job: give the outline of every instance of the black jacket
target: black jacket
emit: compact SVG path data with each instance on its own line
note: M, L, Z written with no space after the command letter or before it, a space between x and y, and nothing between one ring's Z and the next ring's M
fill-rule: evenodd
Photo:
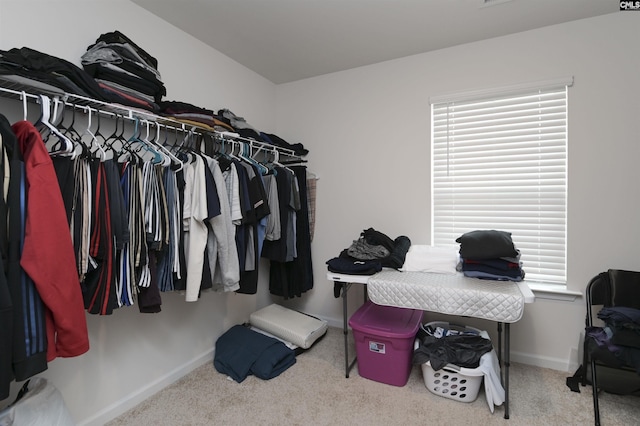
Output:
M16 74L49 84L70 93L108 102L113 102L104 93L93 78L82 69L67 61L23 46L23 48L14 48L8 51L0 51L0 74Z

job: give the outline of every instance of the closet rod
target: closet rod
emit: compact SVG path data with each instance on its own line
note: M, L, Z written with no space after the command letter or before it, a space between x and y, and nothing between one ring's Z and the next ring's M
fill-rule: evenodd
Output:
M206 133L223 138L233 139L243 143L249 143L267 151L278 152L294 160L305 161L291 149L276 146L225 132L214 131L168 118L160 116L144 110L126 107L122 105L113 104L74 94L58 91L39 90L42 94L59 100L74 106L92 108L97 112L109 115L119 115L132 120L142 120L160 124L185 133L190 132L200 136ZM16 83L5 80L0 80L0 94L11 95L21 100L26 98L38 101L40 96L29 92L34 88L20 83Z
M192 133L199 135L195 126L190 128L181 123L181 126L176 126L169 124L143 118L121 114L114 112L102 110L89 105L81 105L73 103L64 102L64 106L75 108L85 113L94 112L100 114L106 115L111 118L120 118L124 120L137 121L142 125L149 124L155 126L163 127L167 130L176 131L184 133Z

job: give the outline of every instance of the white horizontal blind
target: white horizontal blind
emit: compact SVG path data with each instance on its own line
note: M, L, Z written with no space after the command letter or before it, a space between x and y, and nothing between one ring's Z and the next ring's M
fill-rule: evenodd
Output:
M553 87L516 89L507 94L501 92L494 96L484 94L481 98L467 99L432 104L433 244L440 246L457 246L455 239L467 231L493 229L511 232L514 243L521 253L521 259L527 280L552 283L566 283L566 215L567 183L567 85Z

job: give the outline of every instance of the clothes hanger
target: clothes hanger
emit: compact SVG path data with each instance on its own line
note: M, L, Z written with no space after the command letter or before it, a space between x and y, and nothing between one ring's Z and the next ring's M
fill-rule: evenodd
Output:
M242 142L242 152L239 157L249 164L255 166L262 176L269 170L265 171L264 165L259 164L252 156L253 142L249 141L250 142Z
M139 119L134 117L134 131L131 137L125 141L124 148L131 154L139 159L139 160L144 161L144 159L140 153L144 148L145 150L146 146L144 142L140 137ZM133 145L137 145L136 149Z
M58 130L72 142L73 148L70 154L71 159L75 159L79 154L88 157L90 153L88 148L75 128L75 105L71 105L71 123L65 126L64 121L68 110L66 102L58 99L59 98L54 98L53 118L52 123Z
M255 163L261 172L262 176L268 174L271 170L271 169L261 162L255 159L255 156L263 150L264 148L260 146L258 146L256 151L253 153L251 152L253 148L253 142L250 142L250 157Z
M159 143L160 131L161 125L158 123L156 123L157 128L156 137L155 142L154 140L155 145L159 147L170 159L168 166L173 162L179 165L178 169L176 171L182 170L184 166L183 162L171 153L171 151L166 148L163 144ZM165 143L167 139L167 135L166 126L165 127Z
M220 139L222 143L221 155L225 156L227 159L236 160L242 160L237 156L240 154L241 148L240 142L234 139L241 136L237 133L227 131L217 132L216 134ZM224 145L226 141L230 143L230 149L227 153ZM238 154L234 153L236 146L238 147Z
M284 169L289 172L293 174L295 174L292 170L279 162L279 151L276 149L275 148L272 152L272 153L274 156L274 158L272 162L273 165Z
M34 123L34 125L40 133L44 143L47 144L50 135L53 133L48 122L50 114L50 102L49 98L43 95L38 95L38 99L37 102L40 106L40 110L38 118Z
M150 132L150 122L147 120L143 120L146 124L146 136L143 138L140 137L142 131L140 130L137 136L138 147L136 150L136 152L144 151L152 154L153 156L151 160L153 164L159 164L163 165L166 161L166 156L157 149L153 143L149 140ZM136 126L139 126L141 124L137 118L136 121Z
M184 128L180 129L174 126L173 129L173 143L169 145L166 142L166 138L164 145L165 147L169 146L168 150L172 152L176 158L178 158L181 164L181 169L188 164L194 161L194 158L192 153L185 145L189 136L188 132L182 139L179 138L178 133L179 131L183 132L187 131ZM168 131L166 131L165 136L168 137Z
M219 148L217 151L217 156L226 160L231 160L231 157L227 151L226 138L220 133L215 133L213 137L216 144Z
M39 97L41 108L41 114L37 123L42 125L51 132L51 134L57 137L58 141L54 146L49 149L49 155L61 155L70 154L74 147L73 142L64 135L50 122L51 108L51 101L49 97L44 95L39 95Z
M225 138L221 135L217 133L213 133L212 137L214 144L214 148L216 155L220 157L229 158L226 152L225 147Z
M28 116L27 96L25 91L22 91L21 94L21 98L23 105L23 120L26 121Z
M181 148L177 145L178 139L178 129L177 127L173 127L173 143L169 145L167 144L168 132L169 131L165 131L165 140L163 144L163 145L168 146L169 146L169 150L174 152L175 156L179 158L179 157L181 153L179 148Z
M201 134L202 139L202 143L200 149L200 151L209 156L213 158L218 156L217 148L218 144L216 142L215 135L208 132ZM207 143L207 139L210 139L210 143Z
M169 127L166 125L164 125L165 129L164 130L164 140L160 143L159 143L163 148L165 150L169 152L173 153L171 150L173 147L177 139L177 130L175 131L174 142L173 144L169 144L168 140L169 134Z
M117 132L118 122L119 119L117 114L114 114L115 120L115 127L114 134L108 137L104 135L100 132L101 124L101 116L100 111L96 110L97 114L97 127L94 133L96 137L96 141L98 145L102 147L105 153L105 159L109 157L109 153L111 153L111 158L117 157L117 154L115 150L112 146L112 144L115 138L115 133ZM111 143L109 142L111 139Z
M204 145L204 152L209 155L217 161L219 166L222 171L226 170L230 165L230 159L225 150L225 141L223 137L217 132L208 132L204 134L205 138L207 135L211 140L211 145ZM212 152L208 153L210 147Z
M156 136L150 139L150 130L151 122L145 119L146 129L146 135L144 139L145 143L148 145L161 156L162 160L160 164L161 166L166 167L171 164L171 160L160 148L156 143L157 133L158 132L156 129Z
M229 153L229 157L234 160L240 161L240 159L234 152L234 151L237 145L238 149L238 153L240 150L240 143L233 139L228 140L231 142L231 149Z
M81 140L84 140L84 135L89 135L91 139L89 143L89 151L91 155L95 155L100 161L104 161L106 158L106 152L99 141L96 135L91 131L92 121L92 108L86 105L85 110L87 113L87 128L81 136ZM98 114L98 126L96 132L98 134L100 126L99 113ZM95 151L91 151L91 148L94 144L97 148Z
M134 161L141 158L132 150L130 148L128 141L124 136L125 128L125 117L120 114L116 114L116 125L113 133L108 139L107 146L114 152L114 159L119 162ZM119 120L122 124L121 129L118 129L118 124ZM116 143L120 144L118 148L114 147Z
M106 146L111 149L114 155L114 159L119 162L123 162L137 158L137 155L131 151L128 145L127 140L124 136L125 126L124 116L116 113L116 119L114 131L107 139ZM122 121L122 127L118 133L118 121ZM119 142L119 146L117 149L114 145Z
M195 129L195 127L189 130L188 130L186 134L177 148L177 153L182 154L187 158L189 163L195 161L194 152L192 148L190 147L191 139ZM176 127L176 139L177 137L177 129ZM185 131L185 129L182 130Z

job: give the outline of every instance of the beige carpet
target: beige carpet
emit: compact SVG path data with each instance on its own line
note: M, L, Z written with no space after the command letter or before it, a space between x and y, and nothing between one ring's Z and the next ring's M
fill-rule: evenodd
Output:
M111 422L108 426L139 425L327 425L471 425L487 424L518 425L593 425L591 387L582 387L580 393L571 392L564 383L569 373L512 363L511 372L510 420L503 419L504 408L498 406L493 414L489 410L482 387L476 400L471 403L455 401L433 394L425 387L420 367L414 367L407 386L397 387L359 377L356 365L347 380L344 374L343 337L341 329L330 328L326 336L309 350L298 356L296 364L276 378L266 381L251 376L239 384L217 372L211 363L204 365ZM604 393L600 396L602 425L640 425L640 401L637 397L612 395Z

